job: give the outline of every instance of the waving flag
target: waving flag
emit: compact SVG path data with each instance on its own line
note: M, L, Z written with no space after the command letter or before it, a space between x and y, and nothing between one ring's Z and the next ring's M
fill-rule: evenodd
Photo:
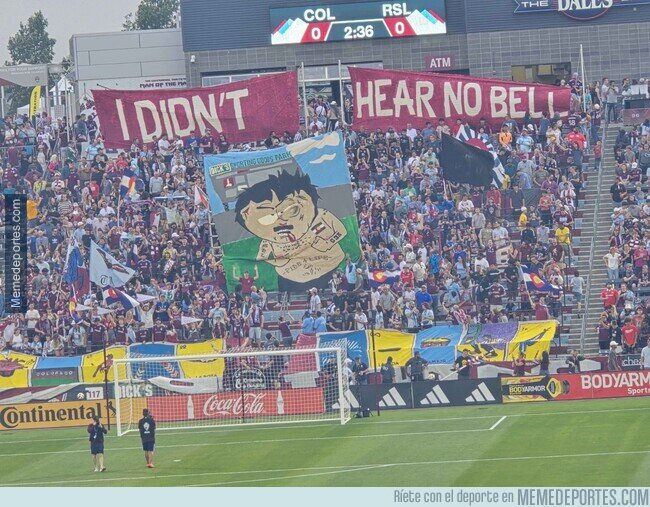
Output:
M477 132L466 126L462 126L455 137L463 142L489 152L493 157L494 161L494 165L492 170L493 174L493 183L500 189L505 177L505 170L492 143L489 139L485 140L481 138Z
M528 291L555 293L559 293L562 289L558 286L552 284L526 266L522 264L520 268L521 275L526 285Z
M116 303L120 303L126 311L134 308L140 305L138 301L122 291L111 287L104 287L102 292L105 306L109 306Z
M111 255L103 250L93 241L91 241L89 270L90 272L90 280L101 286L122 287L136 274L134 270L123 265L119 262Z
M392 285L394 283L398 281L401 273L401 271L374 270L368 272L368 276L371 287L377 287L384 284Z
M130 169L126 168L123 173L120 184L120 193L121 199L131 195L135 193L136 187L136 181L137 179L134 172Z
M209 206L208 199L207 195L200 189L198 185L195 185L194 202L194 206L203 206L207 210L209 210Z
M69 242L66 260L66 264L63 277L64 281L70 285L74 284L78 280L79 276L78 269L83 266L83 257L76 241L74 238Z
M80 319L77 313L77 300L74 288L72 288L70 294L68 308L69 306L69 313L75 323L80 321Z

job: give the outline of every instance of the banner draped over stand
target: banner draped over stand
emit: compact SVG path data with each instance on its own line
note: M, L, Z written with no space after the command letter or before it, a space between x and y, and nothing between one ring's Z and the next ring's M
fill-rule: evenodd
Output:
M191 136L192 130L200 138L209 127L216 142L218 134L224 134L228 142L249 142L265 139L272 130L280 132L287 130L294 132L299 128L299 107L297 95L297 73L294 71L267 75L260 77L212 87L169 90L92 90L106 146L112 148L128 149L135 138L146 144L152 142L154 136L159 137L166 133L171 141L176 134L185 140Z
M403 128L408 122L421 129L425 121L430 121L436 126L439 119L446 119L448 123L460 119L475 126L482 117L493 128L499 129L508 115L516 120L522 120L528 111L532 118L541 118L542 112L548 111L551 118L557 113L562 117L566 117L570 108L570 90L563 87L489 79L457 75L349 67L354 96L355 108L353 123L356 129L364 127L371 131L380 128L384 131L390 127Z

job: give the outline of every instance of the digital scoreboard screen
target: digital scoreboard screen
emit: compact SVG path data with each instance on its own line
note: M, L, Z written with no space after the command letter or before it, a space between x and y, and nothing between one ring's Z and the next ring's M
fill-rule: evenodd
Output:
M371 39L441 34L446 34L446 17L444 0L409 0L402 2L366 2L305 7L270 8L270 18L272 29L271 41L273 45L313 43L363 39Z

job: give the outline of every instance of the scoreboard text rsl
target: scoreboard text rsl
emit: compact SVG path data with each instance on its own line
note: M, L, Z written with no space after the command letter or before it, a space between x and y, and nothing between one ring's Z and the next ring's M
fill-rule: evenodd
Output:
M364 2L300 7L270 8L270 18L272 29L271 41L273 45L280 44L296 44L351 40L384 38L442 34L446 34L445 0L409 0L401 2Z

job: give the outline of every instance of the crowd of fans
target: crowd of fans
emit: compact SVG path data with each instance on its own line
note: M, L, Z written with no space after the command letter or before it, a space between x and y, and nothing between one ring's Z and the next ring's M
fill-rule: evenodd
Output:
M615 182L610 189L614 207L609 241L610 249L603 259L607 270L608 283L601 293L601 300L604 306L597 328L600 351L606 351L612 341L622 346L627 353L641 350L650 334L650 307L647 300L650 295L650 251L650 198L647 185L650 168L650 121L646 120L642 125L620 130L614 148L614 155L617 165Z
M347 99L342 106L318 96L308 105L309 119L298 133L271 133L259 148L271 148L329 130L342 129L358 215L363 257L346 260L345 266L333 276L328 290L310 290L300 328L303 333L387 327L415 331L443 322L458 324L561 318L565 290L572 292L580 305L585 281L571 265L573 236L579 194L585 182L584 167L599 163L601 146L598 135L605 102L596 88L584 111L578 102L568 118L508 119L495 129L482 120L477 125L464 125L461 120L443 119L422 125L397 125L385 132L351 128L352 104ZM71 122L42 115L32 124L27 117L5 117L0 128L3 160L2 187L28 193L29 260L27 313L4 317L0 348L45 355L79 354L108 344L154 341L193 341L224 337L229 346L289 346L293 344L291 314L271 319L277 313L264 289L256 286L256 273L241 275L236 290L228 292L218 242L210 229L207 209L194 201L194 185L205 188L202 155L253 146L231 146L223 135L209 130L193 133L188 140L168 139L166 135L145 145L135 139L129 151L107 154L94 114L81 115ZM61 279L71 238L77 241L87 262L91 238L138 274L123 290L131 294L155 297L134 310L103 311L100 290L77 294L77 304L90 308L70 314L70 287ZM503 183L484 188L445 182L439 160L441 133L455 134L463 126L473 128L479 138L494 145L506 173ZM560 289L541 293L529 292L521 279L521 264ZM127 167L137 175L136 192L128 199L119 199L120 176ZM393 283L371 287L369 271L399 272ZM637 225L619 224L636 242L645 236L643 215ZM637 161L644 150L641 133L631 145ZM582 84L575 76L566 84L580 97ZM626 217L643 212L631 205L622 214ZM634 271L640 282L648 267ZM200 320L186 325L184 316ZM620 152L627 163L627 149Z

